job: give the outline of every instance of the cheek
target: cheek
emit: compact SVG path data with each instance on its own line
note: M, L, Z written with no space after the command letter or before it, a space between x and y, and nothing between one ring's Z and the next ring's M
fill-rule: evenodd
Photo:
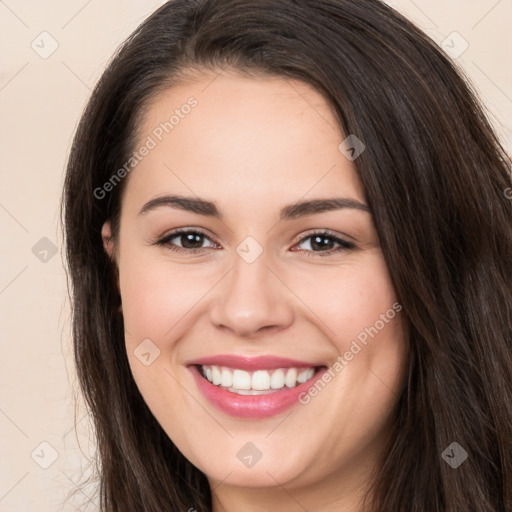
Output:
M375 252L364 259L338 266L333 272L316 273L314 278L305 274L295 280L298 296L307 297L311 320L320 328L337 352L332 358L330 367L337 391L354 410L358 410L362 404L370 405L375 414L385 414L402 386L407 357L407 345L403 319L402 307L397 298L384 260L380 253Z
M165 424L171 424L172 417L185 407L185 401L178 382L183 376L174 370L179 366L176 362L178 355L174 348L179 339L193 326L193 317L194 307L206 292L208 284L198 276L192 277L192 273L182 266L164 261L145 250L141 250L134 244L131 248L126 247L124 256L119 263L119 273L125 331L125 344L130 367L135 381L146 403L157 418Z
M386 265L380 253L373 253L357 262L349 262L327 271L304 274L296 279L294 286L297 290L297 295L305 298L312 314L317 317L316 324L323 325L326 336L336 345L340 352L348 350L351 341L359 336L364 340L364 334L376 325L378 331L390 331L389 326L397 323L390 321L398 314L393 306L397 300Z
M193 268L166 262L153 257L137 257L135 252L120 263L120 284L123 307L123 313L127 335L127 340L130 344L139 343L143 339L148 338L168 343L180 336L186 330L191 312L213 286L212 277L205 274L204 270L197 266Z

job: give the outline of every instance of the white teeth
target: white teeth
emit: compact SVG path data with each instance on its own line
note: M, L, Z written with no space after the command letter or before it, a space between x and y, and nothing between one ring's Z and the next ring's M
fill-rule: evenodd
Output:
M291 388L295 386L297 381L297 369L293 368L290 368L287 372L286 374L285 381L286 386Z
M268 390L270 387L270 381L271 379L268 371L259 370L253 373L252 378L252 386L251 386L253 390Z
M215 385L225 388L230 391L243 395L255 395L271 393L284 388L284 387L291 388L303 383L312 378L315 373L315 368L281 368L269 371L265 370L259 370L251 372L212 365L204 366L202 368L203 376L210 382Z
M233 387L239 390L247 390L251 389L251 376L248 372L241 370L233 370L233 374L232 385Z
M228 388L232 386L233 379L232 374L232 372L226 368L223 368L221 372L221 386L224 387Z
M314 369L310 368L300 372L297 377L297 379L298 383L302 383L305 382L311 378L314 374Z
M211 380L206 374L207 379L215 385L219 385L221 382L221 373L218 367L216 366L212 366L211 368L210 366L211 372Z
M273 373L271 377L271 388L274 389L281 389L285 384L285 375L284 370L280 369L276 369Z

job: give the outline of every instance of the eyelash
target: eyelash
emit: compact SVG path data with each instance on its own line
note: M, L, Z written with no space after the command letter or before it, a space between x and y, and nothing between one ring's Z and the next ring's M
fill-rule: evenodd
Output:
M341 251L351 250L356 248L355 244L346 240L340 238L331 233L327 230L319 230L308 234L299 240L296 245L300 245L305 241L316 236L327 238L329 238L340 246L326 251L314 251L301 249L294 252L301 252L310 257L323 257L335 254ZM191 252L195 254L201 254L206 248L184 248L170 244L170 240L189 233L198 234L210 239L208 235L200 229L196 228L191 229L181 229L168 234L155 242L154 245L167 247L168 249L178 253Z

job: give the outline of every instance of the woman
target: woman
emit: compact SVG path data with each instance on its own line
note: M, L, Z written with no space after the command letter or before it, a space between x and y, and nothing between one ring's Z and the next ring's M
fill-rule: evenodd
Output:
M101 508L105 511L214 510L429 511L512 511L512 300L508 264L512 255L510 163L467 84L435 45L402 16L377 0L294 0L252 1L174 0L165 4L138 28L117 53L95 89L78 128L68 164L63 201L67 256L72 287L74 349L81 386L94 419L99 449Z

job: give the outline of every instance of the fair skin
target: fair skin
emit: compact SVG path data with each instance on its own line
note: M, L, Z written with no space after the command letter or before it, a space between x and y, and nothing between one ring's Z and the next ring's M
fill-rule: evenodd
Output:
M357 512L389 430L389 418L403 384L407 352L401 313L387 323L308 404L297 403L282 413L263 418L239 418L226 413L204 398L186 363L196 358L221 354L282 356L331 367L364 329L372 326L397 301L370 211L350 206L279 221L280 209L301 200L347 198L366 206L365 195L354 164L337 149L344 137L333 114L322 95L304 83L271 77L245 77L226 71L218 76L208 72L160 94L147 108L139 128L140 143L192 95L199 103L130 173L123 197L118 240L112 241L109 221L103 227L104 246L118 266L129 363L141 394L159 423L182 453L207 476L212 490L214 512L277 510ZM212 201L222 213L222 219L163 205L139 214L144 205L153 198L173 194ZM163 246L153 243L177 228L196 228L207 234L194 246L186 246L187 238L177 236ZM160 355L147 367L133 353L147 338L160 350ZM235 250L250 235L264 251L250 264ZM352 243L355 248L345 249L328 237L326 249L312 243L313 230L328 230L336 237ZM250 441L263 456L252 468L242 464L236 453ZM183 252L171 251L170 245L181 247ZM197 253L186 247L201 247Z

